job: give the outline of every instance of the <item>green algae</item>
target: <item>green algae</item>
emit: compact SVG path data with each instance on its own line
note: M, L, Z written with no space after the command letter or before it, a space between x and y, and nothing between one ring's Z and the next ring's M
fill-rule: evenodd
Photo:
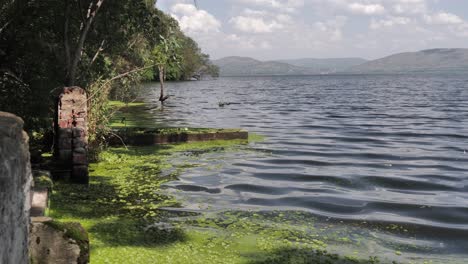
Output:
M193 164L174 164L170 161L177 153L194 154L234 150L247 143L245 140L213 141L146 147L118 148L110 148L101 153L99 162L90 165L90 186L78 185L60 182L56 183L51 199L51 208L48 215L60 221L80 222L88 231L91 243L91 263L381 263L375 256L364 260L358 255L338 255L327 251L330 242L339 241L343 244L348 245L355 243L355 238L348 238L348 233L337 233L335 237L324 236L326 228L317 224L314 218L304 212L284 212L228 211L212 214L197 214L173 210L180 205L177 200L160 192L162 184L175 179L187 168L201 165Z

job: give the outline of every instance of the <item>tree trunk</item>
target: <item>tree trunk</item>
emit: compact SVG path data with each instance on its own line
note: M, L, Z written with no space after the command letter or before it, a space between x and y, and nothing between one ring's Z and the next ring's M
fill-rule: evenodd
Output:
M158 66L159 72L160 89L160 93L159 102L160 100L163 105L165 99L164 98L164 67L162 66Z
M71 56L69 38L69 24L70 18L69 20L70 15L71 7L69 0L66 0L65 5L65 12L64 33L64 47L65 51L66 71L66 75L65 77L67 84L69 79L71 66Z
M66 80L66 85L70 86L74 86L75 84L78 67L81 58L85 40L92 24L100 8L105 0L97 0L95 4L93 3L89 6L86 20L81 30L78 42L74 52L73 59L72 57L68 66L68 72ZM72 52L70 52L70 58Z

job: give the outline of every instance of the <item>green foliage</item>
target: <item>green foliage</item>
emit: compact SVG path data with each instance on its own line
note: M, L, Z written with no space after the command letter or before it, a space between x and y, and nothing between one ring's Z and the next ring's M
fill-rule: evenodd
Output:
M157 54L166 57L166 74L168 79L177 80L188 78L196 71L196 67L183 67L182 63L188 56L199 56L199 49L187 49L182 53L182 40L188 39L180 30L176 20L155 8L155 0L125 0L113 1L105 0L98 11L85 40L78 67L75 83L87 90L89 94L96 94L89 102L92 141L99 140L102 128L106 124L109 113L106 103L109 98L130 102L138 95L140 83L145 80L155 80L153 52L161 46L166 47ZM56 97L69 78L68 68L70 57L78 47L88 9L91 3L96 3L96 0L47 0L39 1L17 0L2 1L0 8L0 111L8 111L19 115L25 119L27 131L51 129ZM103 142L91 143L100 146ZM70 52L65 48L68 44Z
M34 177L34 187L39 187L51 189L53 188L53 183L51 179L47 176L40 176L38 177Z
M181 58L180 61L180 65L179 69L177 69L180 73L177 75L173 75L168 79L179 80L189 80L193 78L200 79L208 75L214 77L219 77L219 69L216 65L212 64L209 55L203 53L196 42L192 39L182 34L178 35L180 45L179 52Z

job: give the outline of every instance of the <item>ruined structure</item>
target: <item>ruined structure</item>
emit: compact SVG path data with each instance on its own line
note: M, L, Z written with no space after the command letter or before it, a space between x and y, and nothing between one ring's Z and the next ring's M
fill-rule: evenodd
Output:
M56 131L55 146L55 157L63 169L61 177L68 178L72 181L79 183L87 184L89 179L88 170L88 149L87 126L87 96L84 89L77 87L65 87L58 98L57 107L57 114L55 124Z
M0 263L13 263L21 264L29 262L28 255L29 212L30 208L30 188L32 180L29 149L28 142L28 136L23 130L23 121L19 118L12 114L0 112L0 218Z

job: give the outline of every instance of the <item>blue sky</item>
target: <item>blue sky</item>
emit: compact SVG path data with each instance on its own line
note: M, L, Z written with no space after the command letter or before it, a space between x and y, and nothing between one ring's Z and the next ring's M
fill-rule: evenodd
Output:
M196 40L205 52L216 58L227 56L247 56L265 60L311 57L319 58L350 57L359 57L373 59L400 52L437 48L468 48L468 0L462 0L198 0L198 10L194 5L194 0L158 0L157 7L170 14L178 20L183 31Z

